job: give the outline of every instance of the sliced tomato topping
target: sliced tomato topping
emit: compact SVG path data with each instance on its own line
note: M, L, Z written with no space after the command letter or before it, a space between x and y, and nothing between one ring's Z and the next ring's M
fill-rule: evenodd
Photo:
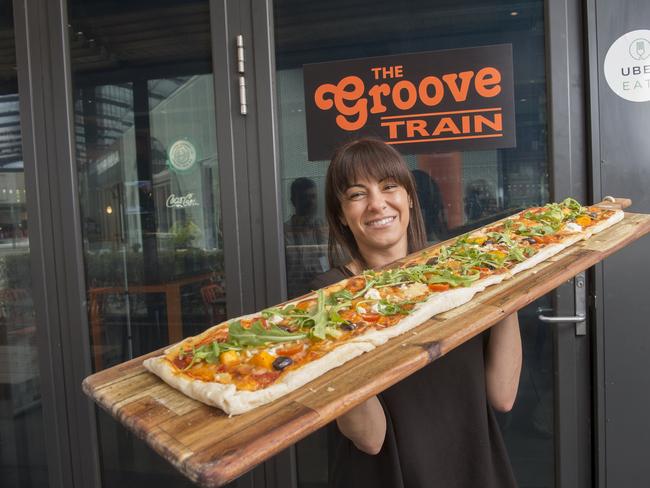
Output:
M449 289L450 285L447 283L434 283L432 284L428 284L428 287L430 291L436 292L445 291Z
M550 235L548 236L534 236L533 238L537 243L546 244L554 243L559 242L559 237L554 235Z
M364 288L366 284L366 280L364 278L360 277L355 277L349 279L345 289L353 293L360 291Z
M270 371L265 373L253 376L256 382L262 387L266 387L275 381L279 377L280 373L279 371Z
M185 355L182 359L178 357L174 358L172 362L175 367L179 369L184 369L189 365L192 360L191 356Z
M364 313L366 314L361 314L362 319L366 321L367 322L372 322L370 323L376 322L380 319L381 315L377 313Z
M287 345L287 346L280 349L276 350L277 355L280 356L291 356L298 353L302 351L304 347L302 343L297 343L299 344Z
M395 324L405 316L401 314L394 314L396 315L388 316L381 316L377 322L377 324L384 326L391 326Z
M340 312L339 313L340 317L345 320L349 322L355 323L359 321L360 317L358 313L352 309L347 309L349 310L344 310Z
M307 311L308 311L317 305L317 300L313 299L308 299L310 300L304 300L296 304L296 308L300 310Z

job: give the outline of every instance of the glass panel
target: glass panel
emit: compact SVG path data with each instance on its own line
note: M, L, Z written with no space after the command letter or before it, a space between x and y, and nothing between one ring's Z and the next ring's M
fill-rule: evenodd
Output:
M19 98L17 85L12 3L3 1L0 12L0 36L3 40L3 60L0 64L0 479L4 488L49 487L44 435L36 334L37 324L35 320L31 286L29 234L21 135Z
M200 331L226 318L221 220L208 1L117 1L69 0L77 161L93 367L97 371L146 353ZM149 483L162 487L193 486L161 458L101 411L98 415L103 487L141 486Z
M408 7L394 1L336 0L327 3L278 0L274 2L277 89L288 289L291 297L303 293L313 275L327 268L324 222L324 178L329 161L307 161L307 147L302 65L310 63L507 43L513 46L517 148L509 149L409 155L405 158L415 177L429 240L434 242L454 236L514 212L518 209L548 202L548 184L546 91L544 37L544 2L540 0L478 2L474 0L434 2L423 0L409 2ZM515 472L521 486L554 486L552 345L550 331L536 320L535 308L549 301L545 298L520 312L525 362L516 406L512 412L500 418ZM318 433L297 445L299 486L309 488L327 485L326 436Z

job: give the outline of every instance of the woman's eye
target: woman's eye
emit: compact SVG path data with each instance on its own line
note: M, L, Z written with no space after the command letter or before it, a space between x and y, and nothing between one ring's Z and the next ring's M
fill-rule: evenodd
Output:
M357 200L363 197L365 193L361 192L355 192L353 193L348 195L348 198L351 200Z
M384 190L392 190L399 187L399 185L395 183L389 183L385 185L384 186Z

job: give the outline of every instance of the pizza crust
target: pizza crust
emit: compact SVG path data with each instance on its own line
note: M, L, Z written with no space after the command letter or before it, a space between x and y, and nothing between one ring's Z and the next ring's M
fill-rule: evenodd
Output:
M238 415L270 402L302 386L329 371L362 354L376 348L372 343L355 341L342 344L329 352L324 356L288 373L272 385L266 388L254 391L238 391L234 384L224 384L193 379L174 371L173 367L161 356L147 359L142 363L145 368L162 378L166 382L186 395L194 399L219 408L229 415Z
M233 384L224 384L193 379L176 372L169 362L162 356L147 359L143 363L144 367L184 394L199 401L219 408L229 415L238 415L270 402L304 385L327 372L409 330L413 329L432 317L462 305L470 301L474 295L488 287L525 270L530 269L578 241L600 232L623 219L624 212L620 210L609 218L583 232L579 232L560 243L548 246L527 260L514 266L508 273L489 276L476 282L470 287L458 288L436 293L415 307L414 311L394 326L379 330L369 331L335 348L322 357L287 373L271 386L255 391L238 391ZM329 290L338 289L347 282L347 278L326 288ZM222 324L210 328L200 335L203 336ZM169 354L179 343L168 348L165 352ZM251 318L259 314L251 314L240 318Z

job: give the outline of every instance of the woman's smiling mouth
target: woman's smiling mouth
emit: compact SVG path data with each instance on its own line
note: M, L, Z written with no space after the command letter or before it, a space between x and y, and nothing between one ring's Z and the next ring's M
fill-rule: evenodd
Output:
M365 225L370 227L377 228L385 227L391 224L397 217L398 216L388 216L390 217L386 217L369 221L366 222Z

